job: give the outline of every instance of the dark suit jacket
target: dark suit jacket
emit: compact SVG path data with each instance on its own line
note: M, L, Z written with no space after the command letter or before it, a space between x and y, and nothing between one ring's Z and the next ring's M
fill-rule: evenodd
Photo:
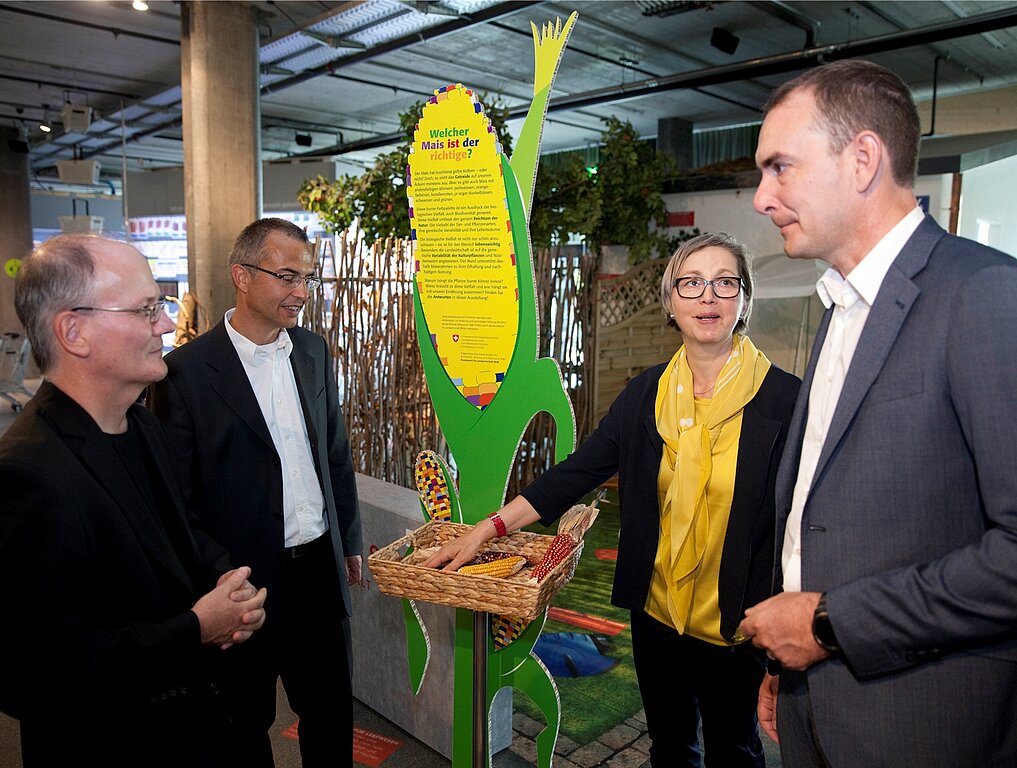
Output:
M149 404L165 426L183 481L184 500L189 510L197 515L206 531L227 548L235 564L252 566L252 582L268 588L265 628L270 630L279 616L284 570L284 526L281 464L266 423L240 359L222 321L211 330L166 355L169 375L150 389ZM290 357L314 461L325 502L329 532L336 557L346 614L350 608L345 569L345 556L361 554L361 531L355 477L344 421L339 405L331 355L323 338L299 327L288 330L293 346Z
M825 661L809 669L808 680L818 739L832 766L988 766L1017 765L1017 574L1017 466L1013 444L1017 430L1017 260L946 233L927 217L892 264L872 307L845 380L804 510L802 526L802 589L827 592L830 615L845 658ZM829 311L822 322L792 424L777 486L779 547L791 503L815 366L829 323Z
M151 453L160 472L151 478L153 491L168 500L166 525L149 509L108 440L84 410L49 382L45 383L0 441L0 486L4 487L0 523L0 655L3 661L0 708L22 721L22 744L26 766L95 763L106 765L206 764L184 748L188 738L178 718L181 709L166 707L167 697L190 709L192 695L208 691L209 666L221 651L201 647L198 619L189 609L229 565L224 549L187 526L160 425L143 407L133 405L128 415L143 447Z
M576 501L616 473L619 477L620 533L612 603L628 610L644 611L659 539L660 513L656 482L664 444L655 424L654 407L658 381L667 364L661 364L645 371L630 381L591 435L572 455L540 476L521 493L536 509L545 525L557 519ZM745 406L739 442L734 496L722 555L719 585L722 635L732 638L746 608L771 595L774 527L774 482L800 380L772 365L755 397Z

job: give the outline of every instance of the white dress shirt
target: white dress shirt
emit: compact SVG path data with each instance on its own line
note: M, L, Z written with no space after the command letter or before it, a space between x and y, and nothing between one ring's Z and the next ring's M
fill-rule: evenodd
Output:
M277 339L269 344L257 345L234 329L229 321L235 309L231 309L225 314L227 332L240 358L263 415L281 463L283 486L283 499L285 546L289 547L309 542L321 536L327 529L324 513L324 500L311 453L309 439L289 358L293 346L286 329L280 329ZM249 471L271 471L272 467L250 467Z
M835 307L817 363L814 378L809 392L808 413L792 504L784 534L781 559L784 591L801 591L801 528L803 512L821 452L856 348L871 307L875 300L885 276L898 255L924 218L922 210L917 206L890 230L845 278L831 266L817 282L817 292L825 307Z

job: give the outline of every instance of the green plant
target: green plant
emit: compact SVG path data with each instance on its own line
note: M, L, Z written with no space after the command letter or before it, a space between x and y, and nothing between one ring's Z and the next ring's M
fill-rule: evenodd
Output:
M594 246L615 244L629 246L629 262L633 265L665 253L668 242L663 230L666 225L666 207L663 197L663 183L672 173L673 165L670 158L657 152L652 144L641 140L630 122L613 116L601 119L606 123L595 182L600 196L600 218L589 239Z
M572 152L557 163L542 163L538 168L530 226L531 242L535 248L548 247L555 243L566 243L571 233L577 233L585 238L594 230L600 217L600 198L593 179L580 154Z
M408 202L405 187L405 175L415 127L420 118L425 102L420 100L399 116L401 130L405 135L405 141L396 150L378 156L373 166L361 176L344 175L331 182L321 176L305 180L298 192L297 200L304 209L318 214L328 229L337 233L346 229L358 218L367 246L389 237L407 238L410 233ZM478 95L478 99L485 104L485 113L491 121L506 154L510 154L512 139L505 127L509 109L494 98L488 107L486 95Z
M667 239L667 252L660 255L662 256L669 256L675 252L681 244L701 234L700 228L696 227L690 230L688 229L680 229L677 234Z
M305 180L297 193L297 202L307 211L316 213L328 229L334 233L339 232L349 227L357 214L354 191L356 179L348 176L341 177L335 181L330 181L321 175Z

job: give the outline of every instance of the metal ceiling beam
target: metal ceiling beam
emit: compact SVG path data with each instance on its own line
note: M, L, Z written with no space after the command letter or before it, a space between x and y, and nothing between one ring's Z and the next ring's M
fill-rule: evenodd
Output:
M779 0L751 0L750 4L762 11L804 30L806 35L804 48L812 48L817 44L821 23L798 11Z
M145 33L136 32L117 27L62 17L26 8L4 5L0 5L0 11L22 14L52 22L72 25L110 33L115 37L122 35L175 46L179 47L180 43L178 39L165 38Z
M861 40L823 46L742 62L624 84L552 99L548 105L548 113L569 110L647 96L670 90L690 89L799 70L830 60L882 53L913 46L977 34L987 31L1017 26L1017 9L1009 9ZM298 157L334 155L355 151L374 149L400 143L406 137L401 133L392 133L350 143L292 155ZM524 117L529 107L528 103L509 110L509 118Z
M554 99L549 103L548 112L574 109L650 95L664 91L693 88L796 71L831 60L858 57L977 34L988 31L1017 26L1017 8L1004 10L860 40L815 47L799 51L728 65L625 84Z
M383 54L423 42L513 13L539 3L540 0L514 0L509 2L505 2L439 25L434 27L397 38L362 52L349 55L261 88L262 96L272 94L293 86L298 85L321 76L333 73L337 69L355 63L371 59Z

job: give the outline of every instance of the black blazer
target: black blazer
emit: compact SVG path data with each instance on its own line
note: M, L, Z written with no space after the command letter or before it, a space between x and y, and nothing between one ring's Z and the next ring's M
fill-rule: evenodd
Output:
M574 503L616 473L619 477L620 533L612 603L626 609L642 611L648 595L659 538L660 512L657 491L657 477L664 443L655 425L654 404L659 379L667 363L648 369L630 381L588 439L564 461L544 473L521 493L537 510L544 525L554 522ZM734 493L719 575L719 595L722 635L732 638L746 608L771 595L775 523L774 482L801 380L772 365L755 397L745 406L739 443Z
M162 703L168 697L184 698L208 687L210 667L222 652L201 646L198 618L189 609L200 596L211 590L229 563L224 549L187 525L160 424L142 406L134 405L127 414L140 443L153 459L152 491L166 501L161 518L150 510L109 441L83 408L47 380L0 441L0 484L4 488L0 522L0 656L3 660L0 709L22 721L22 744L26 766L98 762L105 765L180 764L205 764L186 750L187 737Z
M225 546L236 565L251 565L253 584L267 587L266 629L278 621L284 569L284 524L281 464L267 426L240 359L222 321L210 330L167 355L168 377L150 388L148 403L164 425L183 480L183 494L188 510L196 514L205 530ZM339 405L331 355L323 337L298 327L287 330L294 346L290 358L310 442L311 452L325 501L329 531L336 558L346 615L350 609L344 557L362 553L361 530L355 477L344 420Z

